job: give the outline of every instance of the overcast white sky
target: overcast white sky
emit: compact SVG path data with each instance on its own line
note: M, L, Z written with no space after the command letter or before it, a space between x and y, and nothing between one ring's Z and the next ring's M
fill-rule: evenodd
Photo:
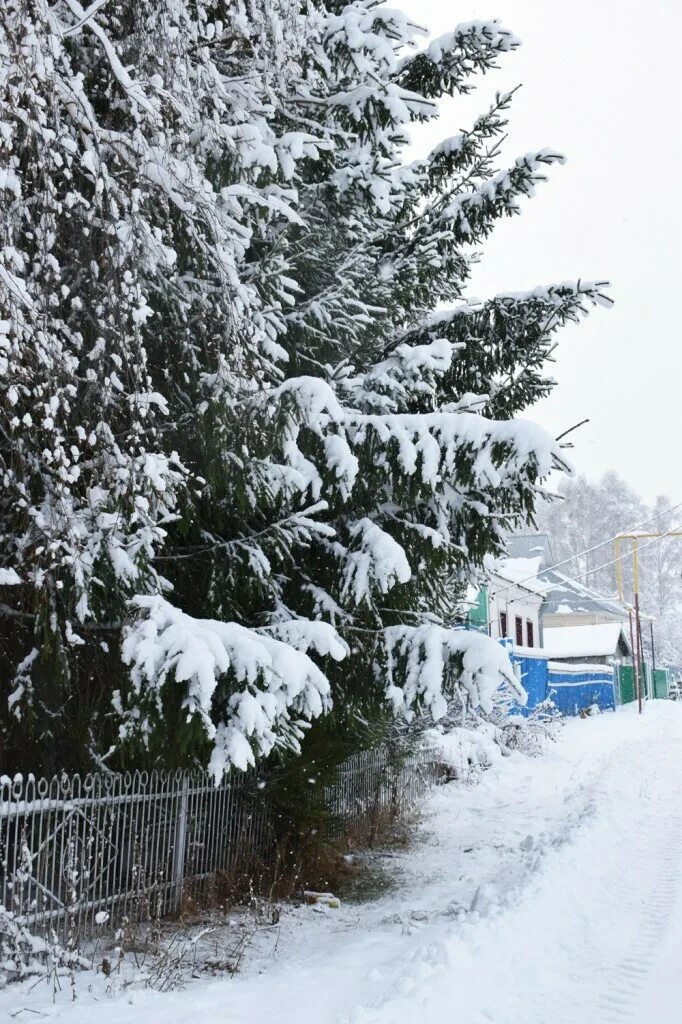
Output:
M609 311L598 308L580 325L562 330L554 372L559 382L552 397L534 408L530 415L556 434L587 416L591 422L574 435L573 463L577 471L595 477L614 468L648 499L661 492L682 501L682 341L680 328L682 291L682 153L680 63L682 8L678 0L461 0L393 0L436 36L465 20L497 17L523 41L520 49L502 58L500 71L479 79L472 97L444 102L439 121L412 133L419 152L470 124L495 91L523 84L512 107L506 159L547 145L565 154L569 163L550 170L550 179L523 208L522 216L501 223L488 244L469 291L477 297L571 279L609 279L616 305Z

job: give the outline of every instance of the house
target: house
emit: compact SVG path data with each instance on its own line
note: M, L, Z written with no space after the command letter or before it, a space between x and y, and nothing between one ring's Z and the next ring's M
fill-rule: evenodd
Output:
M549 538L544 534L511 536L507 544L508 554L492 562L487 597L489 632L495 638L506 637L514 641L516 648L542 648L551 660L566 664L586 662L593 665L619 664L631 659L628 610L617 601L602 595L553 567L552 554Z
M514 667L528 694L527 713L549 697L562 714L575 714L595 703L604 710L634 698L634 682L629 691L621 679L621 673L634 675L632 667L623 664L631 659L627 609L618 603L597 593L554 568L549 541L545 534L509 537L507 555L491 562L488 568L488 584L478 591L472 590L468 596L470 625L488 632L495 639L510 639L509 652Z
M543 651L550 660L564 663L599 665L623 664L631 659L628 610L617 601L602 595L553 567L551 548L547 534L513 535L507 542L508 554L490 563L488 585L469 595L469 624L488 632L495 639L507 638L513 641L516 649Z
M546 628L563 628L569 626L582 626L614 623L622 625L624 629L629 621L628 610L616 600L608 598L554 569L546 568L542 570L542 578L548 585L547 597L543 610L543 620Z
M513 639L517 647L534 648L542 646L542 621L541 612L546 592L546 585L537 579L539 560L535 558L503 558L495 561L491 570L488 588L488 604L489 632L492 637Z
M577 625L569 628L563 627L544 627L544 648L548 658L553 662L560 662L568 664L613 665L620 664L630 659L631 653L630 645L626 634L620 622L608 622L596 624Z
M538 580L545 588L545 598L542 609L542 629L547 629L616 623L620 624L627 636L629 620L628 609L616 600L605 597L581 582L576 581L552 566L552 554L547 534L511 536L507 545L510 560L516 561L520 558L536 558L538 566Z

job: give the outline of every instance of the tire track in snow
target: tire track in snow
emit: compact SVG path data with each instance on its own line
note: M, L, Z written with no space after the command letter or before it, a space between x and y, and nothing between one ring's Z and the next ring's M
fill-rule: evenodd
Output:
M682 816L677 807L682 781L682 758L675 735L663 735L654 748L650 737L626 743L605 767L594 791L580 788L568 802L573 804L558 834L545 838L534 868L545 875L545 895L561 877L565 894L554 905L555 915L546 933L541 914L538 918L537 893L522 892L518 909L502 901L500 922L507 938L501 946L490 933L480 945L475 923L464 948L453 958L443 949L419 949L396 967L392 986L377 1001L355 1006L354 1011L336 1019L347 1024L400 1024L426 1012L429 1024L444 1024L459 998L467 973L463 966L473 954L488 962L488 983L503 985L502 1002L479 990L460 1015L461 1024L489 1021L499 1024L626 1024L635 1018L678 893L676 870L682 854ZM522 976L498 976L505 957L513 954L514 943L521 944L543 933L542 953L552 970L537 988L528 990ZM592 847L593 842L607 838L607 846ZM540 926L541 930L530 931L530 922ZM452 935L458 946L464 935ZM565 850L576 841L575 852ZM592 885L581 884L590 875ZM492 938L495 954L487 946ZM429 993L433 985L441 991Z
M579 899L574 912L588 921L591 930L584 948L573 951L572 975L576 992L587 992L581 1003L582 1016L574 1016L575 1008L564 1007L554 1016L546 1017L554 1024L574 1024L579 1019L589 1020L591 1024L626 1024L633 1019L639 1008L654 965L656 952L667 929L679 890L675 871L682 852L682 815L678 808L678 794L682 785L682 762L676 737L662 735L653 751L644 744L633 744L606 772L604 795L616 800L605 821L602 813L601 824L612 830L610 859L605 863L596 858L594 866L599 883L592 895L596 897L586 916ZM601 810L606 813L608 801Z
M669 925L680 889L676 873L682 854L682 821L678 795L682 786L682 759L677 736L662 736L653 752L650 739L635 741L621 748L619 759L609 764L603 776L595 821L597 828L611 828L610 857L600 860L606 849L597 842L593 863L584 853L573 866L575 903L566 907L569 943L561 923L547 935L546 957L569 954L561 973L564 986L546 989L526 1012L508 1019L528 1024L623 1024L635 1020L654 966L656 952ZM580 878L587 870L597 884L582 889ZM576 921L588 929L581 944ZM618 872L613 870L613 853L619 853ZM623 798L609 808L620 788ZM501 1016L498 1024L507 1024L507 1017Z
M669 924L675 902L680 894L677 873L682 855L682 815L679 811L677 798L682 782L682 762L676 746L656 765L653 781L657 784L652 796L667 792L667 799L659 798L645 815L647 842L638 846L637 866L638 876L646 880L643 909L640 916L636 939L624 957L610 970L608 985L599 1000L600 1024L621 1024L634 1019L641 1007L641 998L655 961L655 956ZM670 786L669 777L673 773L676 777L678 785ZM667 785L660 786L667 779Z

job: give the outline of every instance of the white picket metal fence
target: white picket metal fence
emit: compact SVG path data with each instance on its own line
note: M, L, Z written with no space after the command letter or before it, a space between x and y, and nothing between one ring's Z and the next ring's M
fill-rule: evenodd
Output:
M203 772L151 772L118 774L64 775L50 779L0 779L0 902L21 923L36 931L54 930L60 937L81 936L101 926L116 927L122 923L162 917L178 911L185 891L199 901L213 882L233 878L236 872L267 861L269 835L267 788L251 773L234 773L218 786ZM397 761L383 748L354 756L338 768L335 781L325 789L325 798L339 823L373 822L384 811L399 815L421 798L441 770L429 752L414 752Z

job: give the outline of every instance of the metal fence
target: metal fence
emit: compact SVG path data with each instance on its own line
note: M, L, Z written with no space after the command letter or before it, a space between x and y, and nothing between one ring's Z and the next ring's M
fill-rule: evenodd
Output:
M111 924L165 915L179 909L184 885L190 881L197 888L221 871L228 873L243 850L256 848L263 840L265 816L263 803L254 798L253 775L234 776L217 788L204 773L137 772L115 775L62 776L49 779L4 781L0 789L0 876L2 905L30 927L49 926L62 934L87 931L104 920Z
M350 825L376 827L384 815L397 817L413 807L443 773L443 765L428 748L394 755L386 748L382 747L354 755L338 768L334 782L326 790L326 801L332 815L342 827Z
M268 807L263 784L251 773L233 773L217 788L209 776L200 772L137 772L122 774L65 775L49 779L0 779L0 903L22 923L35 930L52 929L62 937L82 935L99 926L115 927L125 921L138 921L176 913L186 892L199 901L216 880L228 883L240 869L248 871L251 863L267 861L269 836ZM354 756L338 768L335 781L324 790L332 816L341 824L374 826L384 812L397 816L414 804L433 782L440 769L429 752L415 752L399 760L383 748Z

